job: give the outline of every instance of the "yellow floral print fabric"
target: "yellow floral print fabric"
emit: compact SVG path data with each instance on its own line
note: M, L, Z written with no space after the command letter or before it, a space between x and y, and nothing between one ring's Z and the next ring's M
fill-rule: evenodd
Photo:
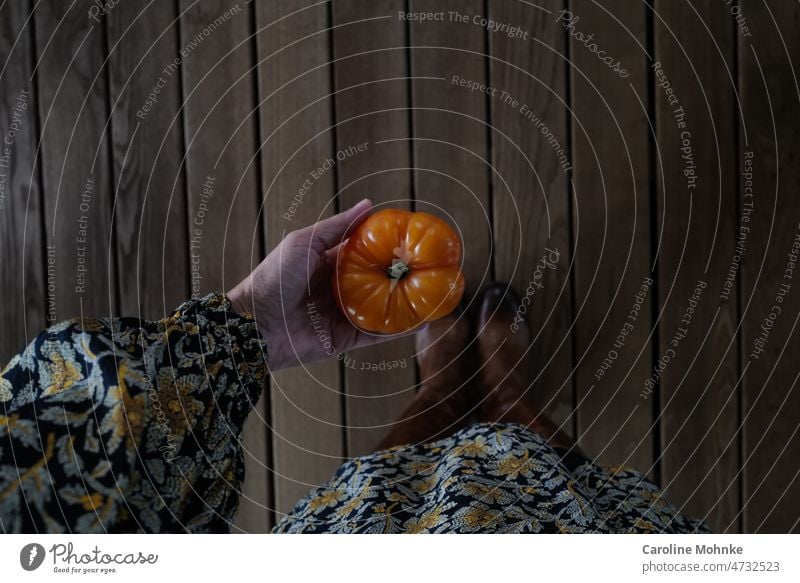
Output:
M157 322L123 318L66 321L42 333L0 373L0 532L229 532L244 474L241 434L245 420L260 396L266 376L266 349L251 317L235 314L225 296L214 294L184 303L171 316ZM687 518L665 500L658 488L634 470L602 467L573 453L555 452L542 437L516 424L476 424L434 443L398 447L345 462L329 483L313 491L279 522L274 532L420 533L425 532L704 532L706 526Z
M252 319L233 312L225 296L214 294L184 303L171 316L156 322L125 318L70 320L44 331L0 373L0 532L227 532L237 505L244 468L241 440L244 421L259 397L266 377L265 350Z
M574 453L557 452L538 434L516 424L476 424L434 443L397 447L344 463L330 482L312 492L281 520L274 530L280 533L315 532L359 533L571 533L594 532L606 533L647 532L689 533L708 531L702 523L688 519L664 499L657 487L632 469L602 467Z

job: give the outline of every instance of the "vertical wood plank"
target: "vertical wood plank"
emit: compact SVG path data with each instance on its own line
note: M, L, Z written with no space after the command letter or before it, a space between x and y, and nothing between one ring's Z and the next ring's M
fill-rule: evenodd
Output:
M464 242L464 273L467 280L467 300L491 279L491 213L489 205L490 163L488 156L487 96L485 92L472 91L461 84L462 80L484 85L487 81L485 30L476 26L466 26L455 18L455 13L471 16L484 14L484 0L410 0L408 9L413 13L433 13L442 15L442 20L410 22L412 90L413 143L415 203L418 210L435 214L457 227Z
M369 196L379 209L383 205L409 208L412 192L410 167L409 128L406 35L406 25L397 15L406 8L403 0L353 0L332 3L333 23L335 108L337 150L365 143L368 151L348 158L337 165L339 208L347 208ZM345 368L347 441L347 453L351 456L363 455L372 451L413 397L414 385L413 340L406 338L383 345L360 350L348 355ZM388 370L379 370L382 365L396 365Z
M78 0L72 3L37 3L35 13L40 115L42 126L42 157L43 185L46 198L46 233L48 244L54 247L58 318L109 315L114 312L116 287L111 229L113 190L108 138L108 90L104 64L106 52L103 17L89 17L90 0Z
M33 34L27 5L20 2L4 4L0 9L0 54L4 55L0 77L0 189L0 251L3 266L0 270L0 297L4 298L0 312L0 367L4 366L11 357L22 349L47 324L56 323L57 311L48 319L46 252L43 229L44 221L36 151L37 145L36 94L32 76L33 58Z
M568 180L572 165L569 147L564 30L555 22L559 6L541 7L528 3L489 0L489 19L521 27L526 36L522 38L499 33L489 34L490 60L490 84L500 92L500 98L491 101L492 137L492 159L500 178L495 178L493 189L496 276L499 281L509 281L518 294L525 295L534 277L541 285L531 297L526 316L534 336L529 352L533 394L554 421L570 430L573 398L572 350L569 332L571 320L571 284L569 273L571 267ZM543 256L554 259L558 256L554 269L545 268L541 278L534 274Z
M252 114L255 104L256 82L253 66L252 7L233 0L213 0L196 3L190 0L181 0L181 47L186 127L186 152L192 295L198 296L213 290L227 291L247 275L260 261L263 247L257 196L257 120ZM246 424L244 442L247 476L240 502L237 526L249 532L262 532L271 527L271 479L266 460L268 450L266 422L269 418L266 399L263 395Z
M646 4L633 7L623 0L604 2L602 6L590 0L573 0L569 11L558 13L559 25L570 35L572 124L575 204L574 208L576 337L576 374L579 440L587 452L608 463L629 465L646 472L653 462L652 406L640 396L643 384L650 373L651 354L650 337L651 292L653 285L650 256L650 184L649 151L651 135L647 109ZM612 66L606 65L577 38L591 34L594 42L612 58Z
M334 171L316 172L328 159L335 159L332 119L329 14L328 7L313 0L296 1L281 0L257 6L258 46L262 131L263 186L267 248L273 249L286 233L313 223L333 213ZM274 373L272 379L273 456L276 512L284 515L312 488L330 479L344 456L339 360L330 360ZM315 325L309 314L308 327Z
M120 3L108 15L110 89L112 112L113 173L116 178L115 229L118 261L121 266L118 285L121 313L151 319L161 318L188 297L189 281L186 199L182 163L181 81L178 48L177 6L171 2L149 2L145 4Z
M731 77L734 50L731 14L711 0L690 3L659 1L655 3L655 57L661 68L655 70L655 100L660 168L658 206L659 242L658 296L662 315L659 324L659 361L654 364L653 375L658 375L661 412L662 484L669 499L690 515L706 516L712 529L724 528L736 514L739 496L736 480L738 458L737 435L737 350L735 334L737 316L735 291L728 298L721 295L727 274L733 260L737 218L735 128L731 122L734 115L735 77ZM705 25L710 31L697 33ZM674 93L667 94L665 82Z
M800 456L797 413L800 409L800 389L797 385L797 355L800 348L798 332L798 274L791 255L800 243L800 207L797 203L797 194L800 189L800 163L798 159L797 138L800 133L800 101L796 73L800 63L800 41L796 33L800 20L800 7L795 3L765 3L743 0L739 3L751 35L739 34L740 80L744 122L743 147L752 150L751 168L740 162L740 172L752 171L752 193L746 191L748 177L742 173L742 210L749 210L749 230L742 268L742 334L744 446L743 450L744 472L744 530L751 532L787 533L800 531L796 507L800 492L796 463Z

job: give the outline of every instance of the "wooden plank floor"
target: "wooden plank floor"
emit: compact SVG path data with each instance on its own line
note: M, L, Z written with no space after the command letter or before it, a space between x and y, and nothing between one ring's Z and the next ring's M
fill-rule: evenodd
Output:
M531 301L526 315L536 335L523 364L546 411L602 463L636 466L665 488L669 499L719 532L797 532L800 528L798 341L800 318L796 258L800 237L800 177L796 142L800 131L798 4L789 0L721 2L546 0L332 0L170 0L117 5L102 13L91 0L68 3L7 2L0 5L0 292L0 360L6 361L48 323L83 314L160 317L185 298L233 287L288 233L370 197L377 204L432 211L459 227L465 243L468 302L492 279L507 282ZM235 530L266 533L310 489L323 483L344 460L370 452L414 395L418 382L411 338L273 375L244 432L247 477ZM389 361L399 365L381 373L367 366ZM298 190L314 171L313 185L297 200ZM406 12L436 15L436 19L407 19ZM359 143L365 152L336 157ZM336 161L328 171L315 173L330 157Z
M592 31L608 53L624 61L628 75L623 77L611 68L594 66L595 55L585 49L573 36L570 43L570 55L575 67L570 68L574 172L574 211L576 358L575 372L578 437L589 446L589 452L610 463L631 465L656 478L653 438L653 409L650 402L639 397L644 381L650 374L652 359L650 318L654 286L650 246L651 180L648 146L651 136L647 115L647 10L644 2L633 11L625 0L604 3L603 8L591 1L574 1L571 11L583 31ZM618 27L624 27L625 34L619 34Z
M687 4L660 1L656 3L654 54L674 90L672 100L661 87L654 94L659 157L657 209L658 219L657 294L660 312L658 323L658 359L665 364L660 378L659 401L660 478L668 495L684 503L686 511L703 517L720 530L739 530L735 519L741 487L736 477L738 451L729 445L736 442L738 395L737 383L736 298L724 299L720 295L735 248L737 198L729 194L736 192L736 165L733 91L709 91L708 86L731 87L735 36L727 14L710 1ZM696 34L698 17L709 28L710 36ZM704 170L702 175L684 171L691 165Z
M289 230L310 224L335 212L335 172L327 172L314 181L313 189L296 208L290 206L290 202L300 187L309 177L310 169L317 169L335 148L335 133L332 129L334 116L330 97L332 82L330 12L328 6L311 0L302 2L288 0L270 3L257 11L262 138L261 157L263 161L262 200L268 248L273 248ZM271 396L272 416L271 421L274 481L274 512L279 516L288 512L300 498L312 488L325 482L342 462L345 455L342 390L339 361L331 360L279 372L273 375ZM283 218L290 208L294 209L290 220Z

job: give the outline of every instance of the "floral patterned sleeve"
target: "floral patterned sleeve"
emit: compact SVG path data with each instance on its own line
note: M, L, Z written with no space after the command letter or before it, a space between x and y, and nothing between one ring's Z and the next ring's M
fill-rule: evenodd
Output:
M216 532L229 530L244 473L241 441L244 422L260 395L266 376L266 351L251 315L237 315L224 295L214 294L185 303L161 322L126 318L69 320L44 331L0 373L0 530L7 532Z

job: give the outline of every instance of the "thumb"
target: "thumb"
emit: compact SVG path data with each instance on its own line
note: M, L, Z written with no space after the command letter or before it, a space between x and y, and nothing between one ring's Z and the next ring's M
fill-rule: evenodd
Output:
M331 249L341 243L367 216L373 205L369 199L363 199L354 206L347 210L308 227L311 231L311 237L312 245L317 242L321 243L325 250Z

